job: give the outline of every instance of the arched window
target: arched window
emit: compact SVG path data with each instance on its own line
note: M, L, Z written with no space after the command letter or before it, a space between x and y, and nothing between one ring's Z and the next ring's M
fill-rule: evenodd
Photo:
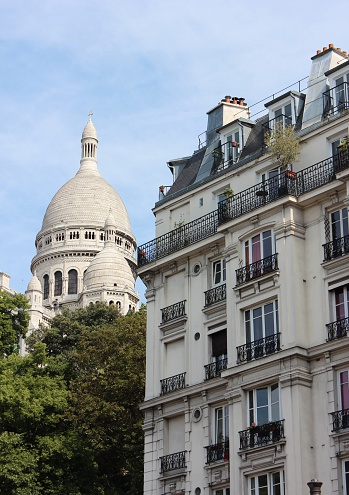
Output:
M46 275L44 275L43 280L44 283L42 284L44 285L43 290L43 298L46 299L49 297L49 277L46 273Z
M115 302L111 300L110 302L109 300L109 305L113 305L114 303Z
M73 269L68 272L68 294L77 294L78 276L77 270Z
M116 307L120 310L121 308L121 304L118 300L116 303Z
M60 296L62 293L62 272L58 271L54 273L54 296Z

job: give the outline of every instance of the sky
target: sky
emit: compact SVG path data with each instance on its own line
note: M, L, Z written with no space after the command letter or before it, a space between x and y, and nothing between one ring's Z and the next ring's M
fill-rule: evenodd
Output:
M155 237L154 217L151 211L157 199L159 186L172 184L172 176L167 166L168 160L190 155L198 148L198 137L206 128L208 111L226 95L243 97L252 105L308 76L312 55L330 43L349 52L349 40L346 15L348 0L337 0L333 7L323 0L292 1L270 0L127 0L0 0L1 14L0 43L0 219L1 223L0 270L11 276L11 288L24 293L31 277L30 264L35 252L34 242L49 202L60 187L75 175L79 167L81 135L91 109L99 139L98 162L101 175L119 192L128 210L133 231L139 245ZM144 285L139 281L136 288L144 302ZM251 108L252 114L264 108L262 103Z

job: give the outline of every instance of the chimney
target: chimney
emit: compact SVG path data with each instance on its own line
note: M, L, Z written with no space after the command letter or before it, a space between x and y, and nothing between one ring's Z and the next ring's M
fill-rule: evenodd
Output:
M312 479L311 481L307 483L308 486L310 490L310 495L321 495L321 487L323 483L315 479Z

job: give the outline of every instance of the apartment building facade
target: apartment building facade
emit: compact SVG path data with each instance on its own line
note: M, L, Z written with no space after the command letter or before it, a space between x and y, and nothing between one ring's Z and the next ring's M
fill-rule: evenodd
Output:
M349 61L347 53L330 45L312 57L307 87L284 91L265 103L266 114L254 120L244 99L227 96L208 112L207 140L193 155L168 162L174 181L170 187L159 187L159 200L154 206L156 238L138 247L138 273L147 286L146 294L148 310L146 392L143 405L145 442L144 494L247 495L279 495L308 493L307 482L316 478L323 482L322 493L349 494L349 270L349 146L346 141L349 130ZM277 128L292 127L300 143L299 159L286 169L272 159L265 142Z

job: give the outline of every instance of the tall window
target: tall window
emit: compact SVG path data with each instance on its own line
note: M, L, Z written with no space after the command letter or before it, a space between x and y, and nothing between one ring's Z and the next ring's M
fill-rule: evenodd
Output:
M225 282L226 278L226 262L223 258L222 260L214 261L212 266L213 270L213 285L216 286L221 284Z
M262 306L245 311L245 321L246 343L250 343L263 338L274 335L279 332L278 323L278 301L276 300Z
M331 214L331 226L332 240L334 241L348 235L349 231L348 226L348 211L346 207L332 213Z
M290 103L276 110L275 111L275 122L276 126L279 125L283 126L292 125L292 110L291 105Z
M221 488L223 489L219 489L214 491L214 495L230 495L230 488Z
M227 356L227 334L226 330L227 329L216 332L211 335L212 355L214 361L216 362L226 358Z
M277 471L272 473L268 473L249 478L249 495L285 495L285 478L284 471Z
M349 99L348 96L348 86L347 84L344 76L343 76L335 80L336 85L335 88L335 103L338 111L340 112L348 108ZM349 75L347 75L347 81L349 81Z
M274 247L274 242L272 230L268 230L263 232L256 235L250 239L245 241L244 247L244 251L245 263L246 266L250 264L265 258L271 256L275 250Z
M229 425L228 406L222 406L214 410L214 443L217 444L226 441L229 437Z
M335 321L339 321L349 316L349 286L345 285L337 288L333 291L334 305Z
M348 374L349 374L348 370L346 370L339 373L339 409L342 410L349 409L349 378Z
M270 386L249 391L249 425L253 423L260 426L269 422L280 420L280 412L279 389L278 383Z
M231 135L227 136L226 153L226 158L225 156L226 161L229 161L236 162L239 155L240 146L239 142L240 140L239 135L239 131L235 132Z
M62 293L62 272L58 271L54 273L54 296L60 296Z
M347 460L343 462L343 478L344 478L343 482L343 486L344 490L343 491L344 495L349 495L349 461Z
M77 270L73 269L68 272L68 294L77 294L78 276Z
M49 277L46 273L43 278L43 299L47 299L49 296Z

